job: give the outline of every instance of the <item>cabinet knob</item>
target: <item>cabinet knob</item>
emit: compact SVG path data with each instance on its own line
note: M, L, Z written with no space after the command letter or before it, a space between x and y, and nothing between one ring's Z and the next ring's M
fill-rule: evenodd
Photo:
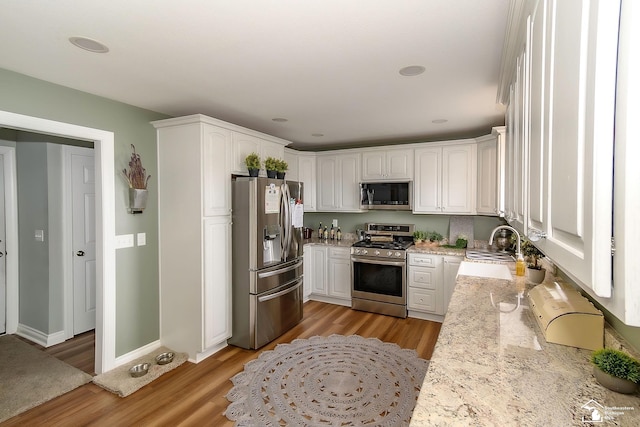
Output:
M76 255L80 257L84 256L85 254L85 252L81 250L77 251Z

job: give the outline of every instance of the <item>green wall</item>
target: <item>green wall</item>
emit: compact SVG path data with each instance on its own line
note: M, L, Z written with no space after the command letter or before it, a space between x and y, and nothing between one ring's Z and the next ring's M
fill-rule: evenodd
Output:
M150 121L168 118L168 116L36 79L0 68L0 110L110 131L115 134L115 200L104 202L114 206L116 222L116 234L132 234L144 232L147 238L146 246L122 249L116 251L116 356L122 355L159 339L158 235L156 133ZM144 166L152 177L149 186L149 200L145 213L133 216L127 212L128 188L119 173L128 163L131 150L130 144L134 144L142 159Z
M344 233L354 233L356 229L363 229L365 222L390 223L415 224L415 230L435 231L441 234L445 237L449 237L449 228L450 216L444 215L415 215L410 212L384 211L371 211L364 213L305 213L304 218L304 225L316 230L320 222L324 225L330 226L333 219L337 219L339 226ZM506 223L501 219L496 217L474 216L474 240L488 240L490 233L497 225L501 225Z

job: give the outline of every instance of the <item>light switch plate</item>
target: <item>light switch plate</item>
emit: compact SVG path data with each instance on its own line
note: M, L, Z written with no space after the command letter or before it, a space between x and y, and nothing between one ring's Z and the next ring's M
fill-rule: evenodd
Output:
M337 219L333 219L332 222L332 224L334 228L338 227L338 221Z
M42 230L35 230L35 235L34 233L35 241L41 242L44 242L44 231Z
M134 235L132 234L128 234L124 235L117 235L115 238L115 245L116 249L126 248L135 246L134 245Z
M137 233L137 244L138 246L142 246L146 245L146 233Z

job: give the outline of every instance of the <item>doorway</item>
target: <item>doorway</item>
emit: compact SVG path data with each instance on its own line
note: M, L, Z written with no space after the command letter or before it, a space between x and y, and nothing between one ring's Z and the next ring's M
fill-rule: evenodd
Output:
M0 126L24 131L40 133L68 138L93 141L95 149L95 232L96 254L95 268L96 272L96 315L95 372L98 374L115 368L115 217L114 134L111 132L2 111L0 111ZM15 333L18 325L18 259L17 236L6 235L6 252L15 256L5 257L7 282L6 303L7 333ZM17 224L15 151L4 158L4 178L5 190L6 230L17 230ZM7 158L11 164L7 167Z

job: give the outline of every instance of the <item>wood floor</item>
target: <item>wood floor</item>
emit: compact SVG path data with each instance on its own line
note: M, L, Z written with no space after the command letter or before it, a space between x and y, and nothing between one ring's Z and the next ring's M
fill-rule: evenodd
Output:
M271 350L279 343L289 342L296 338L307 338L318 335L325 336L333 334L349 335L356 334L365 337L376 337L383 341L396 343L403 348L416 349L420 357L430 360L440 329L439 323L410 318L402 319L356 311L346 307L312 301L304 305L304 320L289 332L258 351L252 351L230 346L213 355L197 365L188 362L173 370L126 398L121 398L90 383L11 419L1 425L6 426L76 426L80 425L107 426L191 426L229 426L233 425L223 414L229 402L224 397L233 385L228 379L242 370L245 363L257 357L260 351ZM75 366L86 364L86 358L69 349L49 352ZM90 334L83 338L90 339Z

